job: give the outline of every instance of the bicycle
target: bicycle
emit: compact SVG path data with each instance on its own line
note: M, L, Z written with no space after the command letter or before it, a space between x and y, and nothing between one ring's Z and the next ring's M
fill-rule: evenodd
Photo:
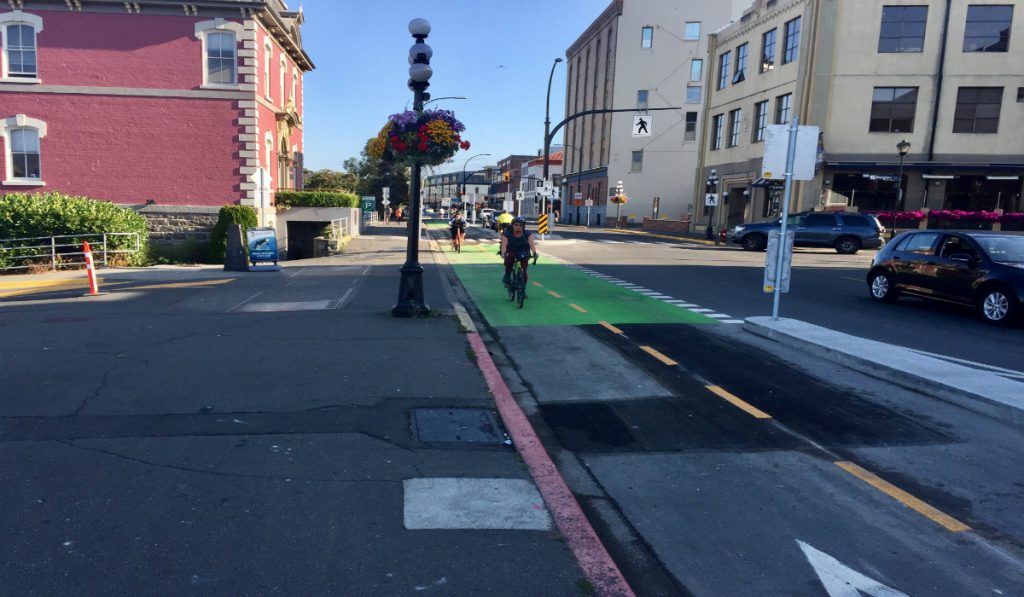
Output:
M525 273L522 267L520 260L517 259L513 262L512 271L510 275L509 282L506 286L509 296L509 300L515 302L518 308L522 308L526 297L526 286ZM537 263L537 255L533 255L532 265Z
M457 253L461 253L462 242L464 238L464 233L455 233L452 240L453 250Z

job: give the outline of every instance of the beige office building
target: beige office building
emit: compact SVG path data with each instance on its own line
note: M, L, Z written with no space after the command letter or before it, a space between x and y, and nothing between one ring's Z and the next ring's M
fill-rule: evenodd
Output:
M562 221L585 222L587 213L586 201L591 200L590 215L592 224L604 225L616 212L614 205L608 210L608 195L620 180L630 201L622 210L622 215L635 214L637 219L652 215L655 198L659 201L659 215L675 219L693 210L693 183L699 149L699 119L704 98L704 71L708 66L708 34L739 17L751 0L614 0L567 50L566 116L594 110L628 109L624 112L589 114L566 123L564 130L564 164ZM641 127L633 117L644 119ZM575 205L578 192L580 205Z
M779 212L779 185L760 179L765 125L788 123L792 118L821 128L816 179L794 185L792 210L828 209L891 210L896 205L901 161L898 146L903 140L911 144L902 162L903 209L1020 210L1024 157L1024 1L1013 0L990 4L968 0L757 0L738 21L709 37L710 62L705 84L709 91L696 185L701 196L712 169L717 173L722 204L714 212L714 228L765 219ZM707 225L710 213L705 207L698 219L698 230Z

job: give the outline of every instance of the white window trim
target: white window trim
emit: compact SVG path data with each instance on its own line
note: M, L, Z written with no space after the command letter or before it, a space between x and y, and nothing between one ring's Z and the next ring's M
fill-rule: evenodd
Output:
M265 162L264 167L267 173L266 182L269 188L273 188L273 179L274 149L274 139L271 132L267 131L264 136L264 154Z
M271 66L273 59L273 48L268 38L266 39L264 45L264 76L265 80L264 91L264 97L269 100L271 100L271 86L272 82L271 75Z
M23 12L18 9L8 13L0 14L0 82L7 83L30 84L39 84L43 81L38 78L39 66L38 35L43 29L43 19L37 15ZM27 25L33 28L36 38L36 70L37 76L33 78L23 77L11 77L8 73L8 68L6 30L7 26L16 24Z
M292 69L290 100L297 105L297 94L298 76L296 72Z
M285 83L286 79L287 65L283 55L282 55L279 61L279 74L280 100L280 104L283 108L287 101L286 94L286 87Z
M0 183L9 186L45 186L42 176L42 148L40 142L40 179L13 178L13 156L11 140L11 130L28 128L36 131L40 141L47 136L47 125L44 121L29 117L23 114L19 114L0 121L0 135L3 139L4 144L5 174L6 179Z
M241 86L241 78L238 72L238 46L244 33L243 25L231 21L227 21L221 18L210 20L195 23L195 36L202 41L201 50L202 89L239 90ZM209 34L215 32L227 32L234 33L236 49L235 84L222 84L210 83L208 79L207 54L207 38Z

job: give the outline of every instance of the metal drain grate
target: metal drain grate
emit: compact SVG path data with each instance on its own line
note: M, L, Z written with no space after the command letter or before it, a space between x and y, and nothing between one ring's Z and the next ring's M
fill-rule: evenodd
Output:
M504 436L492 412L482 409L471 409L454 408L450 409L413 409L413 430L417 440L424 442L460 442L486 444L500 444L504 442Z

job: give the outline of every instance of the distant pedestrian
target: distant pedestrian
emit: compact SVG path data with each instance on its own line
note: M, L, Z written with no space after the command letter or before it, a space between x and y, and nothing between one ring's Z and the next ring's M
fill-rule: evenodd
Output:
M389 223L392 213L392 209L390 206L386 206L384 210L384 223L387 224Z
M401 206L394 209L394 216L398 224L402 224L404 214Z

